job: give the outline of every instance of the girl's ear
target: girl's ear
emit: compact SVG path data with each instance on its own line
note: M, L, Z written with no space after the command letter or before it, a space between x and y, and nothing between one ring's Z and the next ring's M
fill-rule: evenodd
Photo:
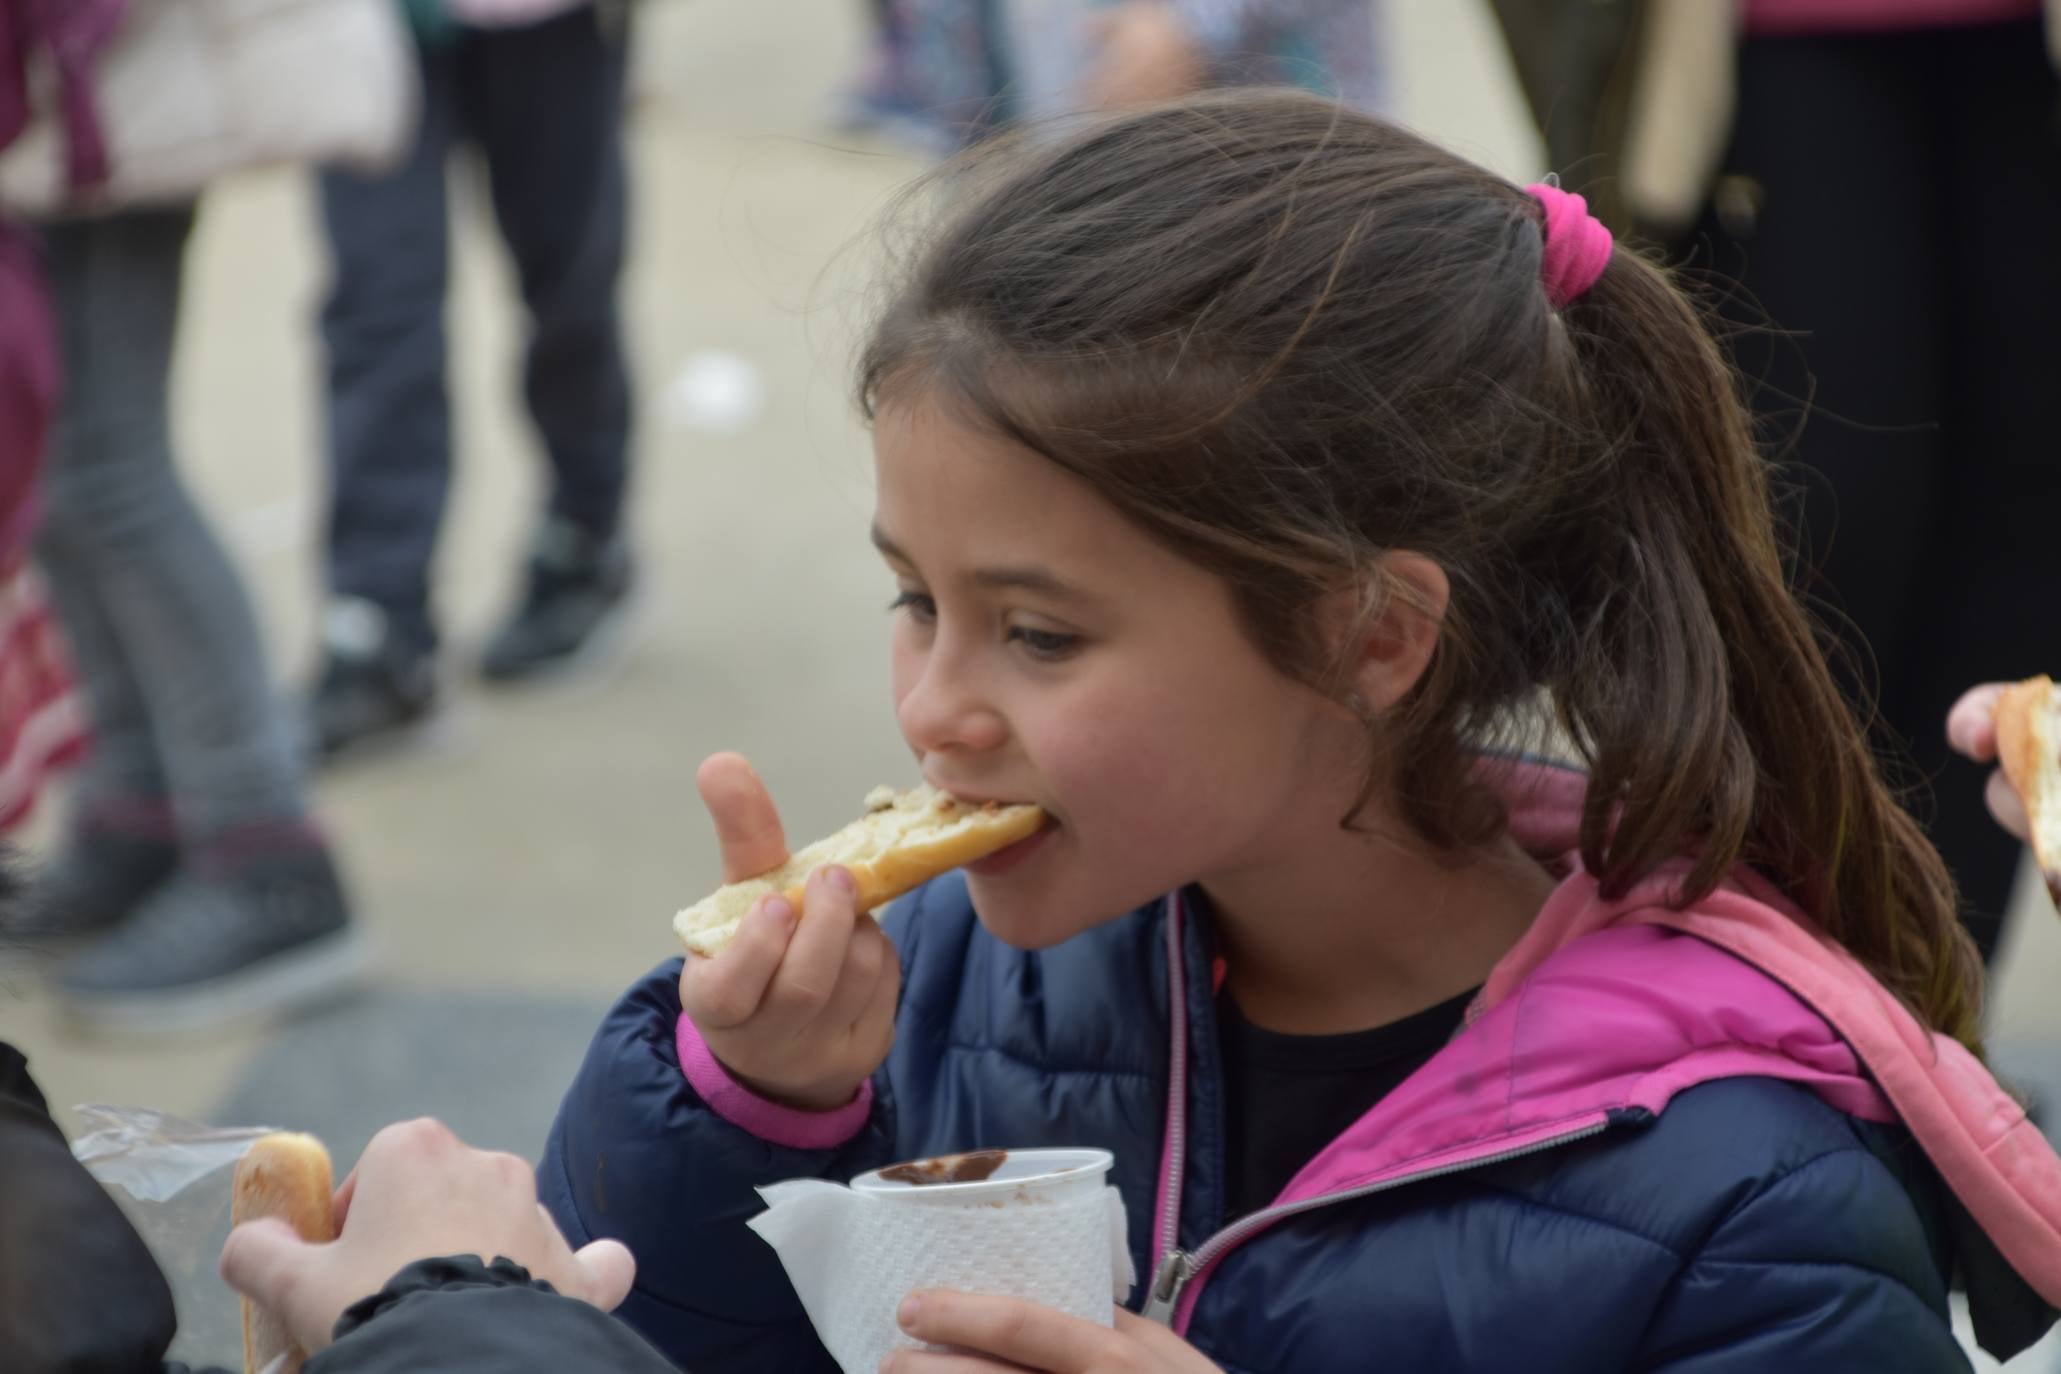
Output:
M1357 597L1347 642L1342 645L1345 682L1353 694L1359 715L1382 715L1404 698L1423 677L1437 644L1450 598L1450 582L1442 567L1426 555L1408 551L1390 551L1377 559L1379 583L1370 599Z

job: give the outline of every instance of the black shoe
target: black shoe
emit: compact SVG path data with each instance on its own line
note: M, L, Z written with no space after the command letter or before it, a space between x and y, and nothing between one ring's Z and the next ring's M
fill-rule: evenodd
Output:
M56 979L64 1010L75 1020L98 1028L145 1033L214 1025L325 997L360 976L368 960L350 924L344 891L328 851L316 847L250 858L218 873L182 868L117 929L61 966Z
M329 761L363 746L403 741L435 713L438 687L433 651L404 644L391 631L384 612L370 602L346 598L331 604L324 621L325 664L307 706L309 748L319 761Z
M29 876L28 889L18 910L8 915L3 933L25 941L57 940L94 934L111 928L130 915L172 876L179 862L179 848L172 838L108 829L88 824L76 827L50 863Z
M620 534L601 541L571 522L553 516L539 531L530 559L527 585L520 606L490 641L481 659L480 672L488 680L509 682L570 666L600 646L625 613L636 578L627 542Z

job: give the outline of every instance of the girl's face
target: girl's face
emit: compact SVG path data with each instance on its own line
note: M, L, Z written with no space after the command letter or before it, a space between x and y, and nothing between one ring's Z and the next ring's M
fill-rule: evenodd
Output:
M1226 586L1141 533L1083 483L1036 454L967 428L922 399L882 407L875 429L877 496L875 538L899 586L893 629L894 692L900 727L929 782L968 801L1036 802L1057 825L970 870L971 893L982 922L1001 940L1024 949L1046 948L1187 883L1264 868L1290 826L1306 824L1314 791L1334 822L1356 790L1355 726L1338 707L1276 671L1243 633Z

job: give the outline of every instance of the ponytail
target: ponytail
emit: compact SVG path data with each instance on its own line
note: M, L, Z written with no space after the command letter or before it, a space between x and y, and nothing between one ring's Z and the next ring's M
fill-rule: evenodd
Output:
M1561 718L1593 774L1581 825L1582 852L1609 896L1694 843L1697 858L1679 897L1694 901L1742 861L1765 873L1926 1022L1980 1053L1980 960L1957 915L1954 885L1938 853L1891 792L1785 574L1765 462L1758 455L1727 362L1685 298L1656 267L1621 248L1594 287L1562 315L1599 460L1613 469L1618 541L1585 580L1598 594L1574 601L1576 644L1553 688Z

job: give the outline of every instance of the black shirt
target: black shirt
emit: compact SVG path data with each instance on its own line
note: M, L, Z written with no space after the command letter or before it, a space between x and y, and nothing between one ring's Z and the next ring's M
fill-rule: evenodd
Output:
M1270 1031L1246 1021L1227 991L1218 1000L1218 1033L1225 1073L1228 1217L1235 1218L1270 1206L1290 1181L1311 1159L1443 1047L1458 1029L1474 990L1374 1030L1311 1037Z

